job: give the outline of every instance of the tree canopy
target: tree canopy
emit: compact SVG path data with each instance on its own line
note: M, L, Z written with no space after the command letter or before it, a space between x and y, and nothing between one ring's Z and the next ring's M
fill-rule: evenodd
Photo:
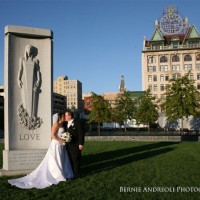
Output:
M169 84L166 89L165 98L162 104L161 105L162 110L164 111L166 116L168 117L168 121L171 122L171 121L181 119L182 123L181 128L183 128L183 119L184 117L188 118L190 115L195 116L199 115L200 113L200 94L194 84L195 80L190 79L189 76L190 72L189 71L186 75L180 78L176 79L170 79Z
M150 128L150 124L154 124L157 121L158 117L157 105L153 103L155 99L156 98L152 96L149 89L146 91L145 91L142 97L139 98L140 102L136 112L135 117L137 124L143 124L148 125L149 129Z
M117 97L115 103L115 107L113 108L112 117L113 121L114 121L120 124L120 125L124 125L126 132L126 123L125 123L129 118L129 120L133 119L135 111L136 111L136 107L134 102L132 98L131 97L129 92L123 92L125 93L120 93Z
M101 123L105 122L109 122L111 119L111 114L110 105L108 101L103 98L103 96L92 93L92 100L91 111L89 115L89 122L97 122L98 124L98 132L100 136L100 127Z

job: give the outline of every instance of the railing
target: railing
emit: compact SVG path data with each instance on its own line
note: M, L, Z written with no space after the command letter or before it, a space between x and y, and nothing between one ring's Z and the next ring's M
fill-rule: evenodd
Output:
M146 136L150 135L153 136L173 136L190 135L200 135L200 130L191 130L185 129L181 130L177 130L170 128L172 129L151 129L148 133L148 130L142 129L131 129L133 130L127 129L127 131L126 131L123 129L119 129L101 130L100 133L101 136ZM94 130L96 131L90 131L86 132L85 136L98 136L98 131Z

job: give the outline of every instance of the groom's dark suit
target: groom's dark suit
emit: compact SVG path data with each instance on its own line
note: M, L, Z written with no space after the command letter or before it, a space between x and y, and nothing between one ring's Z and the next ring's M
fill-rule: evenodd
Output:
M71 162L74 175L74 178L76 178L80 177L80 168L81 156L81 152L79 149L79 145L84 145L84 129L83 125L80 120L76 120L74 119L72 123L73 124L69 126L71 127L67 127L67 123L65 123L65 131L70 133L72 137L72 138L71 142L67 143L67 145L66 145L69 155Z

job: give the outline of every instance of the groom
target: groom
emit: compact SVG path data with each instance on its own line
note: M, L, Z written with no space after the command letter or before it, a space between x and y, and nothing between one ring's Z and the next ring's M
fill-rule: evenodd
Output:
M84 128L80 121L74 119L74 115L72 111L69 110L65 112L65 119L67 123L66 123L65 127L65 131L70 133L72 137L72 140L66 145L69 155L71 162L74 175L74 179L75 179L80 177L80 171L81 153L82 149L83 151L84 139Z

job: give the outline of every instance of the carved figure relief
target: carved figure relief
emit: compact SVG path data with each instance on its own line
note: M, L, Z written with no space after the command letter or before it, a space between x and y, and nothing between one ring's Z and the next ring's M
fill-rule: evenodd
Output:
M36 57L38 53L38 49L35 47L31 45L27 45L25 48L25 52L23 57L20 58L19 65L18 75L17 79L18 85L21 90L21 96L22 102L18 107L18 109L19 123L23 126L30 130L33 130L40 127L42 123L42 119L39 117L37 117L39 96L41 84L41 75L40 70L39 61Z

